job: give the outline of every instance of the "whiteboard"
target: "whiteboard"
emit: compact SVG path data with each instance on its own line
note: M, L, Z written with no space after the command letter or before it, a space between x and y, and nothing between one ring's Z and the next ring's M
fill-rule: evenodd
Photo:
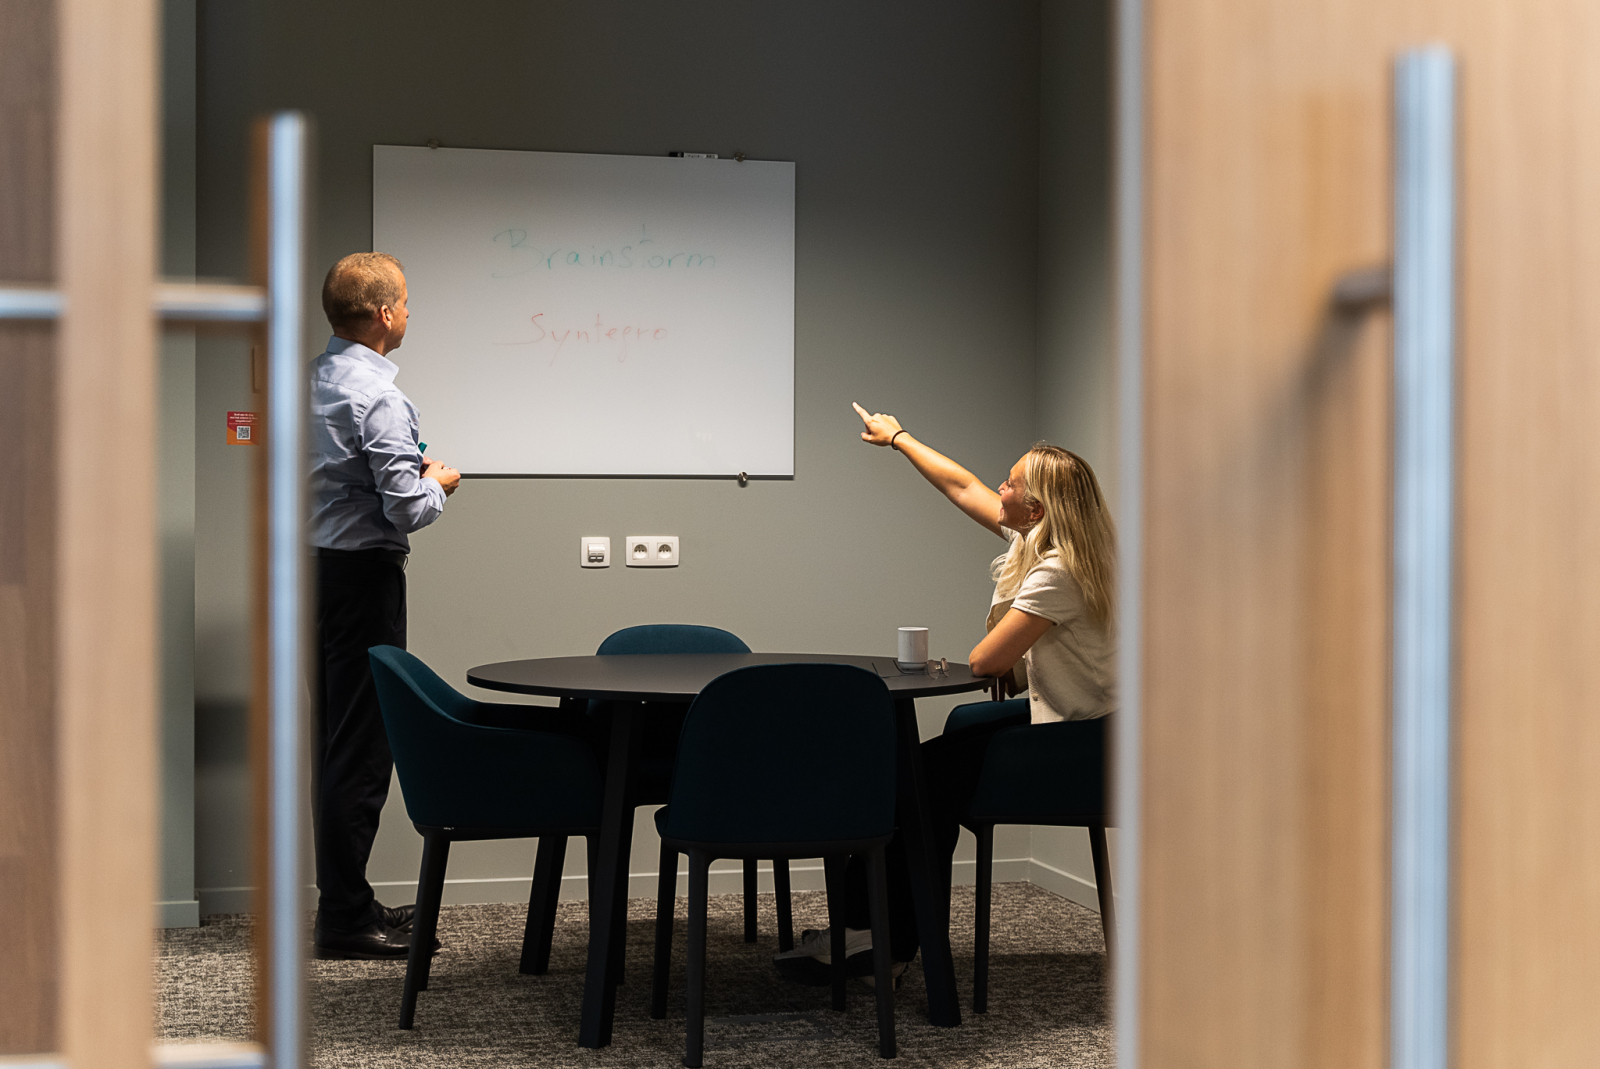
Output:
M418 407L429 454L471 475L793 475L794 163L374 145L373 249L395 255L406 269L411 317L402 347L391 356L401 368L397 383Z

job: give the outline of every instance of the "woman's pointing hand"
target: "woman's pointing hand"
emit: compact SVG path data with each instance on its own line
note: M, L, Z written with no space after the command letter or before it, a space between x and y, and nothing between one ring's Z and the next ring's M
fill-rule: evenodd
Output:
M903 429L897 419L891 415L880 413L869 413L857 403L852 402L852 406L865 425L865 429L861 433L862 440L877 446L889 446L895 433Z

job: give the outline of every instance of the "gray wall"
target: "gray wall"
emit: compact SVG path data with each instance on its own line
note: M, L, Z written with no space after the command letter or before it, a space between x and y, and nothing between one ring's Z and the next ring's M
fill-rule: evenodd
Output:
M1045 0L1041 7L1040 143L1038 296L1038 427L1042 437L1077 452L1093 466L1115 510L1117 495L1115 409L1115 361L1111 298L1111 7L1101 0Z
M248 630L250 608L249 523L252 448L224 444L226 411L260 411L261 395L252 393L248 345L242 340L202 336L197 349L194 396L196 506L194 667L196 882L203 912L237 912L249 908L248 888L252 886L249 806L251 795L247 725L251 666Z
M1101 0L1045 0L1041 7L1040 139L1037 376L1037 421L1040 437L1075 451L1094 467L1115 515L1117 511L1115 356L1111 312L1111 6ZM1030 879L1083 902L1093 884L1093 865L1085 829L1034 827L1030 837Z
M203 912L238 911L251 907L250 783L247 724L251 665L249 641L251 447L225 445L225 413L261 410L262 396L252 391L248 343L240 336L206 333L196 339L193 425L195 488L194 722L195 738L195 877ZM194 268L200 276L236 280L246 278L249 124L257 109L251 101L251 78L260 50L251 45L251 9L225 0L195 0L197 50L193 60L197 89L193 208L198 234Z
M319 271L343 253L370 247L370 145L390 143L639 154L685 149L797 162L796 478L784 481L468 480L442 519L415 537L410 582L411 649L457 685L471 664L521 656L589 653L613 629L653 621L705 622L732 629L759 650L890 652L897 625L929 625L934 655L963 659L980 637L990 589L986 566L1001 544L951 509L897 455L860 444L850 400L889 412L993 483L1045 428L1039 391L1085 374L1067 359L1039 362L1041 14L1036 2L842 3L474 3L469 21L456 8L417 3L274 4L272 18L236 5L200 0L199 271L231 276L244 272L245 126L267 107L301 107L316 119L319 144L314 258ZM239 344L202 339L196 392L198 877L207 910L241 908L248 885L242 719L248 689L245 638L247 449L222 445L222 413L251 405L247 355ZM524 893L533 844L466 844L452 853L452 899L506 899ZM683 565L673 570L579 570L573 549L578 535L648 531L681 536ZM420 849L394 791L369 873L377 884L410 884ZM1019 828L998 846L1001 879L1026 877L1029 833ZM633 871L653 872L656 853L642 812ZM922 709L924 732L936 731L953 700ZM306 337L307 355L321 350L325 328ZM410 887L380 888L380 896L405 901ZM426 294L417 292L413 314L427 315Z
M163 927L193 926L200 922L195 887L195 719L194 715L195 561L195 332L169 330L162 335L159 381L158 472L158 535L160 548L161 664L162 853L158 872L157 923ZM168 277L193 278L196 252L195 179L196 138L195 17L194 0L167 0L163 13L162 273Z

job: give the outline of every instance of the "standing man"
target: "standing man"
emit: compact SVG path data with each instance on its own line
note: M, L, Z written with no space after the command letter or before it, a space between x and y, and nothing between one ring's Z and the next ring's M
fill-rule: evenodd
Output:
M316 565L318 670L313 699L315 857L319 901L315 929L316 957L342 959L402 959L408 954L413 906L386 908L376 901L366 867L391 779L393 763L366 653L374 645L406 646L405 566L409 549L407 535L435 521L459 483L459 472L421 455L418 411L393 383L399 368L387 356L401 345L408 319L406 282L399 261L383 253L356 253L339 260L328 273L322 292L323 307L334 332L326 350L311 363L311 468L308 537Z

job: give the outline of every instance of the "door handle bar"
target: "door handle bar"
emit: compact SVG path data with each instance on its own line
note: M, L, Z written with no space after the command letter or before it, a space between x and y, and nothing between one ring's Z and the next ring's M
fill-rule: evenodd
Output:
M1446 1069L1448 1058L1450 833L1454 519L1455 175L1455 62L1449 50L1436 46L1406 52L1395 68L1395 259L1393 277L1394 381L1393 685L1391 1064L1394 1069Z
M184 283L163 279L152 288L152 313L166 325L227 323L247 325L262 322L268 317L268 291L264 287L216 283ZM65 309L65 297L60 291L46 287L19 283L0 283L0 320L52 321L60 318Z

